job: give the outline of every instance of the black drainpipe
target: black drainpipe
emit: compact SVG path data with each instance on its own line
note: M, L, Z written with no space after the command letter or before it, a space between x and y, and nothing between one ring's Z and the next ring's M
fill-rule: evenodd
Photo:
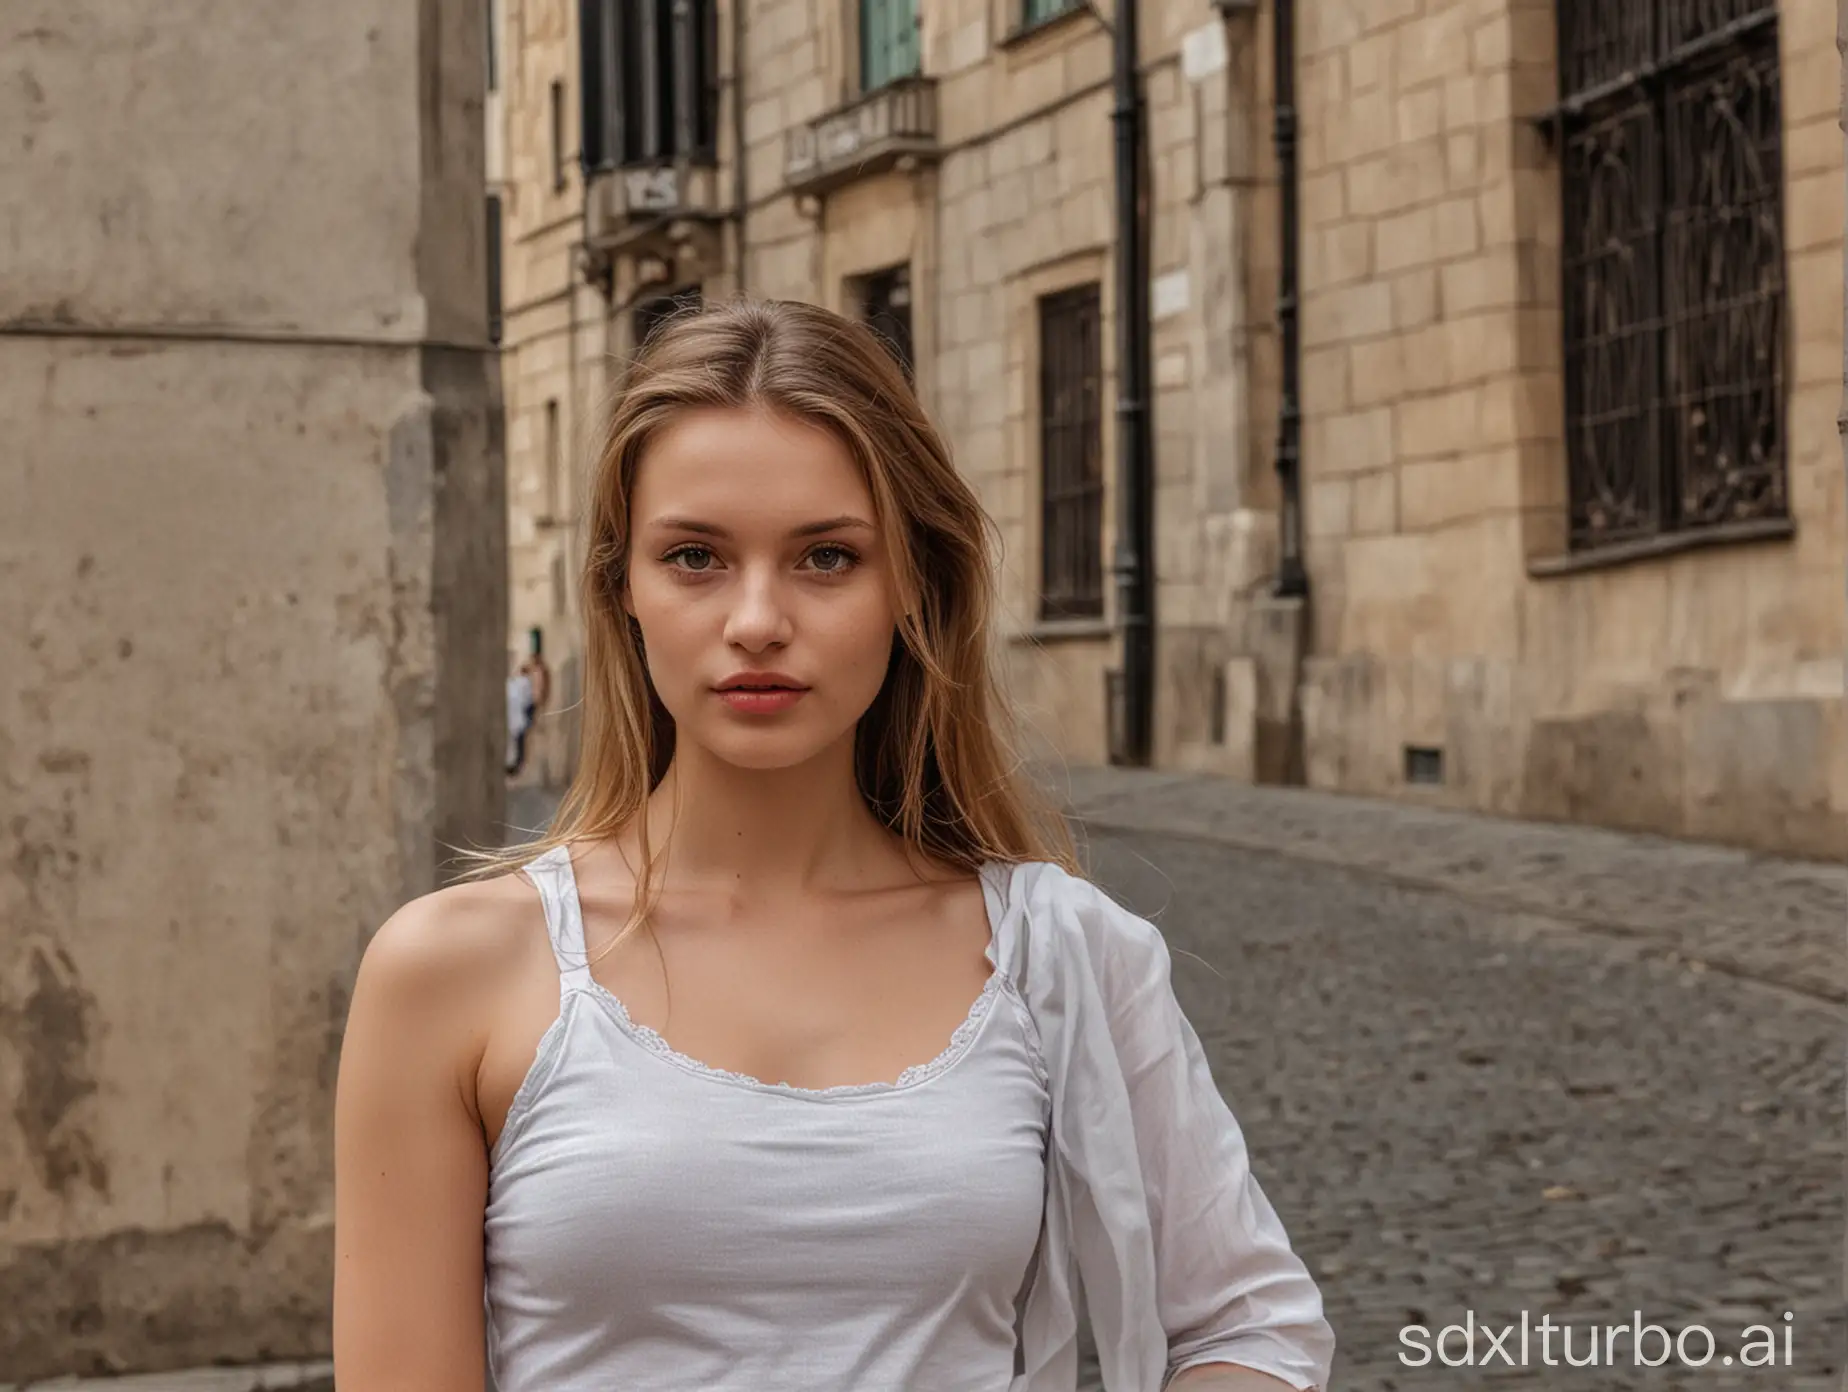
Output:
M1122 644L1121 727L1113 732L1113 760L1129 765L1146 767L1151 757L1154 689L1153 484L1149 407L1151 334L1149 319L1144 161L1144 111L1139 64L1137 0L1119 0L1115 8L1115 106L1113 111L1117 224L1118 459L1119 483L1115 570Z
M734 271L734 288L741 297L746 293L748 194L744 95L745 47L747 36L747 5L744 0L735 0L730 7L732 19L731 51L732 69L730 74L732 123L734 253L736 260Z
M1301 377L1298 197L1297 118L1295 99L1294 0L1275 0L1274 49L1274 136L1279 192L1281 253L1277 312L1281 354L1281 397L1275 464L1281 487L1280 526L1280 564L1274 592L1281 597L1307 597L1310 588L1302 554L1301 497Z

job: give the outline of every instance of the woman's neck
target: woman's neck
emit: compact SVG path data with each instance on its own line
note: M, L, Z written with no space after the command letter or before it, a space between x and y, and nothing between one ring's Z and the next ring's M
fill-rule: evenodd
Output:
M696 748L678 751L648 807L650 840L662 865L680 885L744 885L772 893L853 879L853 871L890 854L890 836L873 817L856 785L851 737L804 764L776 770L740 769Z

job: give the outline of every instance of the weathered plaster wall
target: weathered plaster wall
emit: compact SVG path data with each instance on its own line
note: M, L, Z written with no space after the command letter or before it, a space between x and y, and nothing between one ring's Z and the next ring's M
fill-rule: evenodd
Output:
M0 1369L19 1378L316 1354L326 1349L331 1252L331 1092L348 987L366 935L404 899L437 884L449 844L489 841L499 824L504 575L497 372L483 348L480 15L470 6L192 0L144 10L96 0L15 0L0 18L0 128L20 135L0 144L0 439L0 1128Z

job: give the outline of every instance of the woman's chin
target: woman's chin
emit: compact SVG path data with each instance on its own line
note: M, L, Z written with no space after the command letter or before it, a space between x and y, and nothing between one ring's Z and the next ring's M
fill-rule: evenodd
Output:
M800 766L820 755L832 742L810 731L795 729L765 729L754 730L735 729L710 732L710 739L699 741L710 755L724 763L743 770L759 772L772 772Z

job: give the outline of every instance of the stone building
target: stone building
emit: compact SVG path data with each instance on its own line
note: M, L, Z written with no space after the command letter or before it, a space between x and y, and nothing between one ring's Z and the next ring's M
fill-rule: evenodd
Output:
M437 885L452 845L492 843L498 832L504 514L495 372L483 307L481 26L472 8L271 0L178 8L211 24L109 0L9 0L0 15L0 637L0 1380L13 1381L325 1355L332 1267L331 1090L347 996L366 937L405 900Z
M817 7L794 0L639 4L503 0L510 47L508 113L506 377L517 632L546 604L547 568L572 555L571 517L554 526L545 479L560 477L572 511L597 410L646 328L675 304L740 292L807 299L869 317L894 345L1007 535L1005 636L1015 685L1039 748L1083 762L1106 758L1105 690L1115 646L1105 592L1114 464L1110 33L1095 10L1053 2ZM1264 132L1252 70L1264 59L1262 20L1221 18L1210 6L1162 0L1144 18L1153 161L1160 598L1159 759L1241 768L1236 751L1215 746L1215 697L1274 563L1276 526L1266 423L1248 398L1264 390L1273 293L1261 255L1244 250L1271 203L1258 181ZM1056 449L1060 498L1041 505L1041 455ZM572 468L547 468L559 438L568 439ZM570 619L575 598L565 583L551 585ZM1041 345L1071 347L1054 361Z
M1841 715L1843 499L1831 441L1842 340L1842 157L1826 1L1298 0L1293 35L1268 0L1143 0L1141 26L1153 454L1156 765L1834 855L1848 826L1848 738ZM1109 758L1120 641L1111 552L1119 500L1111 31L1097 9L1053 0L856 0L852 3L504 0L539 58L510 115L521 214L510 220L510 266L530 256L531 331L509 329L511 437L528 481L514 502L517 572L536 595L570 530L538 526L553 439L572 441L663 304L735 291L810 299L872 319L895 345L1005 534L1006 664L1040 750L1082 762ZM1278 122L1278 62L1294 86L1293 123ZM1295 192L1293 256L1284 256L1284 186ZM1299 479L1278 476L1300 433ZM1295 305L1296 351L1276 327Z
M522 782L554 786L567 782L575 753L574 707L580 678L581 634L576 584L580 561L579 492L606 386L609 304L590 269L578 132L582 97L575 0L489 0L489 150L497 157L489 229L500 236L490 294L501 351L509 507L509 661L529 654L536 633L553 676L553 693L536 725Z
M1610 5L1596 0L1375 0L1304 7L1301 63L1307 524L1315 619L1302 696L1308 779L1316 785L1390 794L1404 790L1507 813L1642 828L1816 855L1841 855L1848 823L1848 730L1842 722L1844 490L1835 436L1842 340L1843 156L1833 14L1822 0Z

